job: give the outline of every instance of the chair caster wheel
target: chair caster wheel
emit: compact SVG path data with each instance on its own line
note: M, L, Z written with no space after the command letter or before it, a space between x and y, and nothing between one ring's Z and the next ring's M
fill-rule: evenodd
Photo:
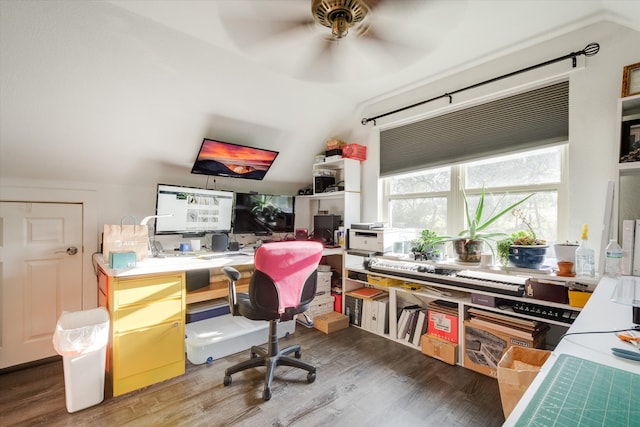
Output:
M307 376L308 383L313 383L315 381L316 377L316 373L314 372L309 372Z
M301 357L301 353L300 351L296 351L294 355L294 356L296 359L300 359Z
M223 382L224 387L225 386L229 386L232 382L232 377L229 375L225 375Z
M269 401L271 397L271 389L269 388L265 388L263 391L263 400L265 401Z

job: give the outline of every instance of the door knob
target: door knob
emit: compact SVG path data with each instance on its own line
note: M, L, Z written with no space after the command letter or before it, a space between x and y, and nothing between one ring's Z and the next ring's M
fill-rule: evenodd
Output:
M66 253L69 255L74 255L78 253L78 249L79 248L71 246L73 247L69 247L65 250L57 251L54 253Z

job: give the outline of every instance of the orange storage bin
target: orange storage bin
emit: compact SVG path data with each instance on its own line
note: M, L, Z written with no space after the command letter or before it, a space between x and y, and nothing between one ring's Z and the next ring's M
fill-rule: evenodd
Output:
M361 145L357 144L348 144L341 148L343 157L354 159L362 161L362 160L366 160L366 146Z

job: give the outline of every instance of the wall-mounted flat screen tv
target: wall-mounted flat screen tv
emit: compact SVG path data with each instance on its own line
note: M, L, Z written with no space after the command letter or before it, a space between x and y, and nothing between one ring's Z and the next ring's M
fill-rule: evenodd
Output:
M170 234L197 235L212 233L229 232L231 228L234 202L234 192L226 191L161 184L158 184L157 188L156 209L156 215L163 217L156 218L154 233L158 235ZM163 215L172 215L167 217Z
M295 197L288 195L275 195L251 193L236 193L235 210L233 228L233 232L238 234L251 233L258 235L268 235L274 233L294 233L294 213Z
M190 173L258 180L262 180L272 165L279 152L218 141L204 138L195 162Z

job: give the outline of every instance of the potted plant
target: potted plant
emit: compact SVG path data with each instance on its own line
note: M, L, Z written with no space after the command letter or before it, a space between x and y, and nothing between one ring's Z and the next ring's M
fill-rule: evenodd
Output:
M520 209L513 209L512 214L518 218L527 226L527 230L520 230L513 233L508 237L497 242L498 256L502 265L506 266L510 263L516 267L536 269L540 268L544 260L548 246L545 240L539 239L525 215Z
M444 247L447 237L438 235L434 232L428 229L421 230L420 237L411 241L412 247L412 251L414 254L414 259L419 260L423 259L426 260L430 259L435 260L442 260L444 253Z
M497 237L505 236L506 234L502 232L496 232L488 233L482 231L501 217L533 196L535 193L530 194L514 204L499 212L490 214L488 218L484 219L484 210L485 188L483 185L479 200L473 215L471 215L467 196L465 190L462 191L464 199L467 228L459 233L457 238L453 239L455 252L459 261L476 263L480 262L480 257L483 250L484 243Z

